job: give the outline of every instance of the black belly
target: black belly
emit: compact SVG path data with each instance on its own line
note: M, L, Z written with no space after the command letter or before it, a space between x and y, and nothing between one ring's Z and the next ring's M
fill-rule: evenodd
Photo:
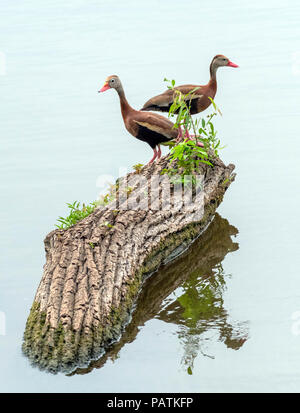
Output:
M199 112L198 107L198 98L194 99L193 99L189 101L187 101L187 104L189 108L190 112L191 115L196 114Z
M148 143L151 147L153 149L159 144L163 142L166 142L173 139L168 138L161 134L157 132L151 130L146 127L139 125L138 133L136 137L136 138L140 140Z
M154 111L165 112L169 112L172 102L167 106L152 105L146 108L147 111ZM198 104L198 100L197 98L189 101L187 99L187 104L190 109L190 114L197 114L198 112L198 107L197 102ZM179 109L174 113L178 115Z

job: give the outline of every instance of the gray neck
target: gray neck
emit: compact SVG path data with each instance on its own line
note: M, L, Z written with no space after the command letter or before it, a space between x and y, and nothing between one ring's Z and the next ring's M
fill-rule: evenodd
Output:
M219 66L217 65L215 61L212 61L211 65L210 66L210 73L211 79L217 80L216 79L216 73Z
M129 104L125 96L125 93L121 83L120 84L116 90L119 96L121 108L121 110L124 120L130 111L131 112L133 110Z
M118 94L120 98L121 99L125 99L125 93L122 85L120 82L120 84L117 89L116 88Z

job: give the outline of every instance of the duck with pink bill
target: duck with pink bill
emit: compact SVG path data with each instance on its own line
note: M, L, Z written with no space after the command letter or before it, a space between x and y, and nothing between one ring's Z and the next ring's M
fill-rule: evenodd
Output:
M161 156L161 152L160 143L169 141L177 138L178 134L178 129L175 129L173 123L163 116L155 113L149 113L136 110L130 106L126 98L122 84L118 76L114 75L110 75L106 80L103 86L98 92L104 92L110 89L115 89L119 97L122 115L125 127L130 134L136 138L149 144L153 151L153 156L149 163L152 163L155 159L159 159Z
M214 99L217 91L217 86L216 73L219 67L229 67L236 68L240 66L230 61L226 56L218 54L212 60L209 68L210 74L210 81L205 85L188 84L175 87L174 89L169 89L162 93L148 100L141 109L143 111L152 111L169 112L170 108L174 101L175 94L174 90L178 90L184 95L189 94L186 99L189 107L191 115L202 112L210 106L211 102L210 98Z

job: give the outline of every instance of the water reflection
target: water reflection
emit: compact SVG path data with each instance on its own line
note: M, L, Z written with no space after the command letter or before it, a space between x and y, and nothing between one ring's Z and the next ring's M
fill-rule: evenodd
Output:
M248 327L246 322L242 323L241 322L229 321L229 315L224 307L223 294L226 288L226 277L221 263L214 266L209 266L199 268L190 275L188 280L183 283L179 291L175 291L170 298L171 302L167 303L157 317L166 322L173 323L179 326L178 332L178 336L183 348L183 355L181 363L188 373L192 374L194 361L199 353L207 357L214 358L214 355L208 353L209 349L209 345L212 340L217 341L222 341L229 348L238 350L248 338Z
M96 368L102 368L108 359L113 360L117 358L122 347L127 343L134 341L140 329L148 320L155 318L178 325L178 337L182 345L184 354L181 361L182 367L192 374L194 360L200 352L203 356L213 357L207 349L211 340L217 340L222 342L229 348L238 350L248 338L248 326L246 322L232 322L224 306L223 295L226 288L226 279L231 275L225 275L222 265L222 261L227 254L238 250L238 243L234 242L231 237L237 235L238 229L229 224L227 220L216 214L215 218L203 235L191 245L187 252L179 257L174 261L164 266L147 280L138 299L137 304L130 323L124 332L120 341L112 345L99 360L91 362L88 368L79 368L71 374L85 374Z

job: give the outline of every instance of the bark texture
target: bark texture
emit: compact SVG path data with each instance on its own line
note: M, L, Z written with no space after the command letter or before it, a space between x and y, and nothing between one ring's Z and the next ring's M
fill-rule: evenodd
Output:
M46 262L42 279L39 286L28 318L24 335L23 351L33 363L52 372L63 371L68 372L79 366L84 366L93 358L99 357L111 343L119 339L124 328L129 320L142 283L146 276L154 272L163 263L182 252L209 224L228 187L234 179L234 165L225 166L218 157L213 160L214 167L202 165L204 204L192 203L188 208L184 208L175 200L170 208L164 208L163 185L152 205L156 203L161 207L138 210L127 208L128 200L123 195L115 209L108 205L97 209L86 218L67 230L56 230L49 233L45 239ZM145 167L139 173L132 173L118 181L120 186L129 179L130 185L126 194L134 195L147 204L149 200L148 193L151 177L160 175L161 170L167 167L169 161L163 157L159 162ZM140 183L141 175L145 180Z

